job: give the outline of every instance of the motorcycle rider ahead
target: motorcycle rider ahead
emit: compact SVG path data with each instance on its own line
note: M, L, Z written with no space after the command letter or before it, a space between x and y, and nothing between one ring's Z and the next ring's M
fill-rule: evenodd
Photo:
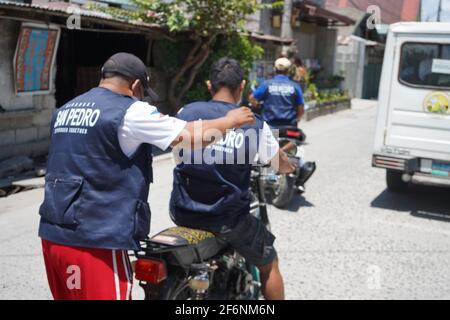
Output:
M302 90L299 84L289 79L288 73L291 63L288 58L280 58L275 61L274 67L276 74L273 78L268 80L263 83L249 96L249 100L254 107L259 107L259 102L263 101L262 110L262 118L272 127L291 126L296 127L304 113L304 102Z
M225 137L201 151L181 150L173 150L179 163L174 170L174 181L170 204L171 219L179 226L210 231L228 243L251 264L259 268L261 276L263 296L267 299L284 299L284 289L282 277L279 270L277 255L273 245L275 237L260 220L250 215L250 180L251 166L256 154L259 154L259 160L264 163L269 163L283 173L293 172L295 168L289 161L285 153L279 149L278 143L266 123L257 116L255 124L245 126L239 129L229 131ZM212 65L207 86L213 97L211 101L190 103L180 110L177 117L186 121L202 119L206 120L221 117L229 111L237 108L245 86L244 73L237 61L229 58L221 58Z
M290 68L292 64L289 59L283 57L276 60L274 64L276 75L271 79L264 82L249 96L249 100L252 106L256 108L260 108L260 102L262 102L262 118L274 129L280 129L284 127L298 127L298 123L301 119L305 112L303 94L300 85L296 82L289 79L288 74ZM315 170L315 163L307 163L302 159L300 159L299 166L300 170L297 187L299 192L305 192L304 184L309 178ZM295 144L292 141L282 146L282 150L289 153L290 150L295 148Z

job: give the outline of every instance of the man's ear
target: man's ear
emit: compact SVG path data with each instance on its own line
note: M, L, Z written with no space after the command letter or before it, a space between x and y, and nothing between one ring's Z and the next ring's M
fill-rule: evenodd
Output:
M241 84L240 88L242 92L245 90L246 84L246 80L243 80L241 83Z
M206 83L207 88L211 95L214 95L212 88L212 85L210 80L208 80L204 83Z
M138 79L137 79L132 83L131 88L132 91L134 96L139 99L143 99L145 94L144 93L143 87L140 80Z
M136 80L132 82L131 88L133 91L134 92L138 91L139 89L139 87L141 83L139 79L136 79Z

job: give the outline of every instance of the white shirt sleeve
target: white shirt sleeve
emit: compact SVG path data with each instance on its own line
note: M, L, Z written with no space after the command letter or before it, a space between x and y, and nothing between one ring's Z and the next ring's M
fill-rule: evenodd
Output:
M271 162L271 161L279 151L279 144L272 132L269 126L264 122L263 128L260 137L258 153L259 155L259 159L263 164L267 164Z
M118 131L118 139L123 152L129 157L134 154L141 144L146 143L154 145L163 150L167 149L170 145L179 135L186 125L185 121L162 114L153 106L145 102L137 101L130 106L124 117L123 122Z

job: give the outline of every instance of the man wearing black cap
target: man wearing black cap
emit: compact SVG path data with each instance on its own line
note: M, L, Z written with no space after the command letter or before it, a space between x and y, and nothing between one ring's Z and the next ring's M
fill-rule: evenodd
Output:
M254 121L254 115L246 108L234 109L224 117L213 120L195 122L187 122L160 114L155 107L140 101L147 95L156 100L156 96L149 87L149 79L144 63L138 58L128 53L118 53L110 58L102 67L102 79L99 86L71 100L54 113L51 124L51 145L48 160L44 200L39 211L41 218L39 229L49 285L54 299L131 299L132 273L126 250L137 250L139 242L148 235L150 228L150 209L147 202L150 184L152 180L151 159L151 146L156 145L163 150L178 143L184 143L201 148L213 141L204 141L208 131L214 129L225 133L227 129L243 126Z

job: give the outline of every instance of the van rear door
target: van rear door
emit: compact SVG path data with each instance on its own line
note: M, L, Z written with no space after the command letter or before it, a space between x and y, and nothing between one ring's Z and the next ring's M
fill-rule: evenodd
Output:
M412 156L442 160L450 160L450 111L449 107L450 97L450 35L440 35L398 34L395 47L393 78L391 82L392 86L390 93L388 118L385 136L385 145L405 151Z

